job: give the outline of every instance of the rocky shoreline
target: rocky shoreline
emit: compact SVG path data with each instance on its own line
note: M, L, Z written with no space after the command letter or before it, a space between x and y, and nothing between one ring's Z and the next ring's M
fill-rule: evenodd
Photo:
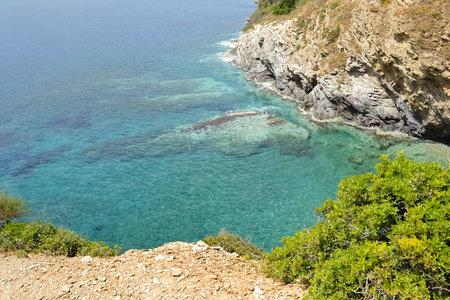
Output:
M438 46L434 49L425 49L418 47L415 38L414 20L405 20L410 9L415 5L407 1L396 0L385 6L374 6L371 1L350 1L335 8L326 5L315 12L312 5L304 8L308 14L297 13L283 19L271 19L255 24L249 24L239 38L237 47L228 53L232 63L247 72L247 79L263 84L284 97L299 102L299 110L315 121L333 122L337 121L364 128L373 128L388 132L404 133L419 138L450 144L450 107L448 98L450 90L450 69L443 50L450 39L448 5L443 8L442 18L438 21L434 19L430 21L432 25L440 26L439 36L433 36ZM265 1L259 1L260 7Z

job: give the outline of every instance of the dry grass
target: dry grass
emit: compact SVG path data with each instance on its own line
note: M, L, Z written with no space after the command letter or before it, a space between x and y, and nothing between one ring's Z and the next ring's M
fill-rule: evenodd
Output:
M394 16L400 20L405 20L400 24L404 30L410 36L408 41L417 52L432 52L436 53L441 57L446 60L450 58L449 31L450 19L450 1L446 0L437 1L435 0L422 0L416 1L407 6L401 7L395 11Z

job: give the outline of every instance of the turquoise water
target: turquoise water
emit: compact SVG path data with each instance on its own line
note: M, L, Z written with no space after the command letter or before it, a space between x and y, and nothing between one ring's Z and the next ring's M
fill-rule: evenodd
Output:
M254 243L267 249L279 244L279 239L315 223L313 209L335 193L341 178L374 170L378 155L404 150L408 156L418 160L437 160L445 163L450 152L443 146L414 142L387 142L355 129L337 125L322 127L311 124L298 113L294 104L262 91L244 79L244 73L222 60L222 54L229 49L225 42L237 38L245 20L255 8L252 3L238 0L220 1L190 0L161 3L157 1L111 1L2 0L0 8L0 186L29 201L31 209L25 221L41 219L65 226L91 239L120 245L124 248L152 248L171 241L196 241L225 228L237 234L251 238ZM274 133L257 118L245 118L203 131L191 130L195 124L241 111L266 112L287 120Z

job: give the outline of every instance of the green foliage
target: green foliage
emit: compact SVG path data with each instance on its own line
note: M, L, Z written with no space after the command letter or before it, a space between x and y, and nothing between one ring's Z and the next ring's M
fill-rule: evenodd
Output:
M334 29L330 31L325 29L324 34L328 44L336 42L340 35L340 25L339 25ZM361 164L361 160L353 156L350 156L349 161L352 160L351 162L358 164Z
M417 163L408 159L400 152L394 161L390 161L387 156L382 156L375 175L371 173L349 177L340 182L336 201L328 200L321 207L316 209L321 219L314 227L297 232L295 236L283 238L284 246L275 249L265 257L264 261L266 273L272 277L279 278L286 282L299 281L310 285L308 297L316 299L448 299L450 294L450 171L448 167L444 169L437 163Z
M11 197L0 191L0 230L7 223L12 219L22 216L27 212L25 204L22 199L18 199Z
M312 21L308 18L306 19L299 19L297 23L299 27L304 28L306 28L306 30L311 22Z
M296 4L297 0L280 0L273 8L273 14L276 15L284 15L288 14L293 10L295 9Z
M88 241L71 231L56 228L50 223L43 224L42 222L34 223L20 223L12 222L5 225L0 234L0 251L23 251L27 253L31 252L36 253L44 252L54 255L62 255L70 257L78 255L85 255L105 257L118 255L122 250L117 246L113 249L101 242Z
M210 246L217 246L222 247L225 251L233 253L233 252L245 258L259 260L264 254L264 250L257 247L248 240L232 234L222 229L216 237L210 236L204 239L203 241Z
M297 7L300 7L314 0L280 0L273 6L273 10L272 11L274 15L284 15L288 14L292 11Z
M330 7L332 10L333 10L339 6L340 5L339 2L333 2Z
M321 22L324 21L325 17L326 8L325 10L325 8L321 10L319 14L319 19Z
M29 258L28 252L27 252L23 250L16 250L14 254L19 258Z

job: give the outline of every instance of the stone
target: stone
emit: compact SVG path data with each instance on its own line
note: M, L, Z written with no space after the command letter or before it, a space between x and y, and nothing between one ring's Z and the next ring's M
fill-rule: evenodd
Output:
M383 150L387 149L392 146L392 143L388 141L384 141L386 142L382 142L380 143L378 148L381 150Z
M203 241L199 241L195 243L192 246L193 250L196 251L203 251L207 250L209 246L204 242Z
M355 156L350 156L348 159L349 162L354 164L361 165L363 164L363 160L362 159Z
M261 289L259 287L255 287L253 293L256 295L261 296L265 294L265 292Z
M94 259L90 256L85 256L80 259L82 263L83 262L88 263L88 262L92 262L93 260Z
M183 270L179 268L175 268L173 269L172 269L171 273L173 277L180 277L182 275L183 271Z

